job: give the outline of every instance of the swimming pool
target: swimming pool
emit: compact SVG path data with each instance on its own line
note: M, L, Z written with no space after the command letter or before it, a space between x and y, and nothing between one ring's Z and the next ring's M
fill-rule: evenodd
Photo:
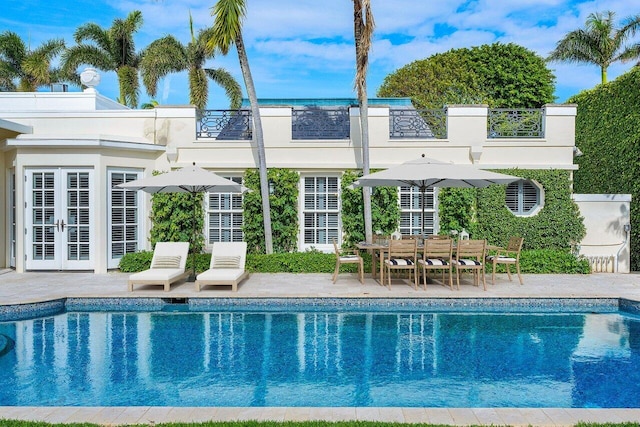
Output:
M91 300L67 299L60 313L0 322L0 333L7 343L0 359L0 406L321 406L408 407L640 407L640 317L636 310L620 310L619 300L506 300L500 299L434 300L276 300L193 299L188 301L153 299Z

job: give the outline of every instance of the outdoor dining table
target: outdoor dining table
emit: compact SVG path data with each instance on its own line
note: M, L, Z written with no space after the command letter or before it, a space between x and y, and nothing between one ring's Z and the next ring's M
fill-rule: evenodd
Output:
M384 285L384 254L388 251L389 247L388 243L385 244L381 243L372 243L360 242L355 245L360 250L365 250L371 253L372 263L371 271L373 279L377 280L380 284ZM493 251L503 249L501 246L492 245L486 244L486 251ZM377 279L377 269L378 271L376 252L379 254L380 263L379 268L379 279ZM423 244L418 244L418 253L422 253L424 246ZM458 242L454 242L453 247L453 252L455 253Z

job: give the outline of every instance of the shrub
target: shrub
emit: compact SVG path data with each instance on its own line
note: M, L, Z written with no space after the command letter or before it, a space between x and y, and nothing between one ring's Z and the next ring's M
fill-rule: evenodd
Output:
M250 272L271 273L332 273L335 268L335 254L315 251L306 252L263 254L247 254L246 270ZM570 252L565 250L542 249L538 250L522 251L521 258L521 273L567 273L572 274L577 273L586 274L590 272L590 266L586 259L577 258ZM120 260L120 272L135 272L147 269L151 265L152 252L148 251L127 254ZM211 256L210 254L196 254L196 272L201 272L209 268ZM371 273L371 257L369 253L363 253L365 272ZM341 272L357 272L357 264L341 266ZM191 269L192 259L190 254L186 269ZM497 271L504 272L504 266L499 265ZM487 273L492 268L487 265Z

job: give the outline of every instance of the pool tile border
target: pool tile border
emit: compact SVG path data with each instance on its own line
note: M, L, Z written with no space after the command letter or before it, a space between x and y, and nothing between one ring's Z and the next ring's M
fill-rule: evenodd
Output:
M621 298L524 298L520 297L512 298L491 297L473 298L363 298L285 297L242 298L224 297L200 298L118 297L73 297L35 303L4 305L0 305L0 322L24 320L31 318L52 316L66 311L77 312L97 312L102 311L125 312L133 311L148 312L175 311L213 311L217 310L234 311L253 310L267 312L278 312L293 307L307 311L338 312L348 311L363 312L383 312L387 311L400 312L418 311L437 312L461 312L478 313L482 312L511 313L600 313L621 311L629 314L640 315L640 302Z

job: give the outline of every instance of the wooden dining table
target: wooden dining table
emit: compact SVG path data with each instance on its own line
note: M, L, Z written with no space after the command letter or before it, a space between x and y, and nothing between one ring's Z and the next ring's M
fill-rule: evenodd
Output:
M355 245L360 250L365 250L371 253L372 264L371 268L372 278L382 285L384 285L384 254L389 251L389 244L360 242ZM500 246L486 244L486 251L495 251L504 249ZM418 246L418 253L422 253L422 249L424 249L424 245L420 244ZM453 251L455 254L457 242L454 242ZM380 261L378 268L377 261L379 257ZM379 279L377 279L377 273L379 269ZM378 258L375 254L378 253Z

